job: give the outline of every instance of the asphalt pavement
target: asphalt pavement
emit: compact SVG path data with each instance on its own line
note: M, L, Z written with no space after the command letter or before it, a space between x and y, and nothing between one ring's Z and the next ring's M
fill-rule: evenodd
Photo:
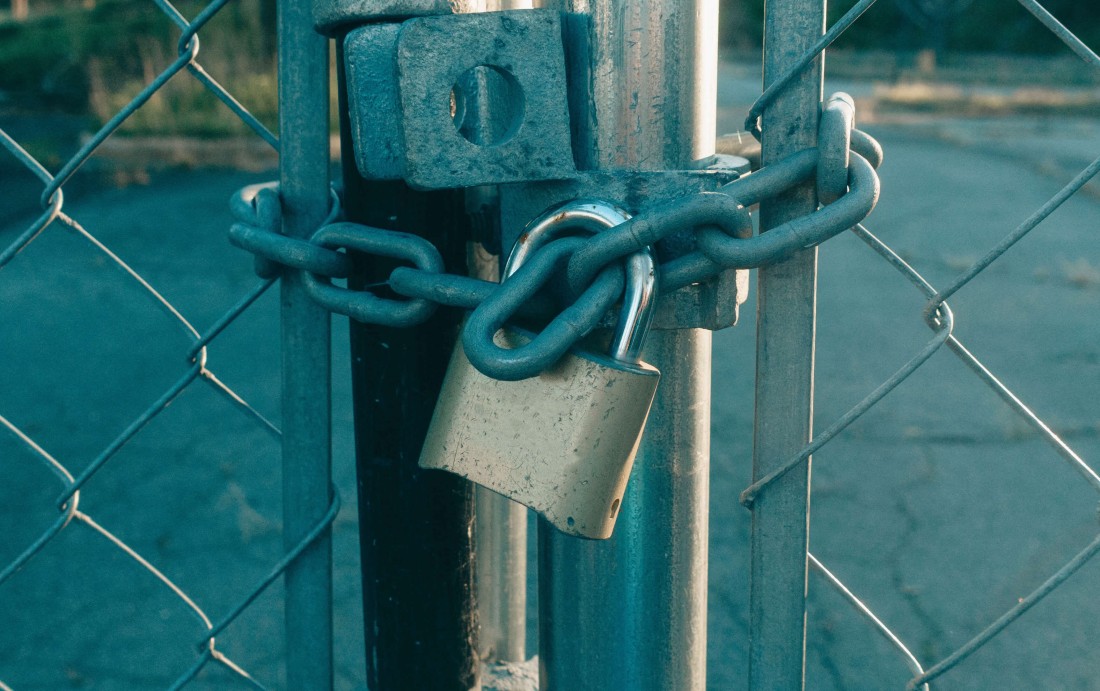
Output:
M926 668L941 660L1018 602L1088 544L1098 534L1097 496L1079 474L945 347L905 383L814 457L810 549L903 640ZM944 286L987 252L1100 153L1098 123L1049 115L966 121L944 112L910 120L903 125L863 124L885 146L881 201L865 224L936 286ZM1007 254L951 299L958 338L1093 466L1100 451L1100 352L1094 328L1100 302L1100 260L1094 240L1099 208L1094 187L1077 194ZM830 240L820 251L816 380L815 429L823 430L906 362L933 336L921 319L923 296L852 233ZM749 304L739 325L715 337L709 680L712 689L742 688L747 657L748 545L749 515L734 499L749 482L755 313ZM1100 689L1100 665L1092 651L1097 632L1100 565L1089 564L1006 631L932 686L943 689ZM819 575L811 573L806 687L813 689L901 689L911 676L902 659ZM741 114L735 75L723 82L720 112ZM868 97L868 86L826 83L826 87ZM731 117L719 125L734 130L741 122Z
M1091 540L1098 529L1096 493L1040 437L945 349L814 458L810 549L899 635L926 667L940 660L1025 596ZM1 414L75 473L187 370L188 338L139 285L86 238L54 225L0 272ZM201 380L193 384L90 481L79 508L143 554L216 619L236 603L281 555L279 449L271 434ZM1097 122L1045 116L960 121L948 112L902 124L863 123L883 143L882 198L866 225L934 284L942 286L974 262L1100 152ZM17 690L162 688L194 660L202 628L178 598L99 535L74 523L0 589L0 680ZM1100 462L1099 344L1100 258L1095 240L1100 200L1085 190L951 300L959 339L1090 462ZM225 242L230 192L265 175L199 170L155 174L148 185L84 190L67 200L65 210L141 275L201 331L256 283L249 258ZM921 319L923 296L857 238L849 233L820 249L815 427L822 430L917 352L933 336ZM747 662L748 514L735 500L750 478L755 335L753 293L738 325L715 336L709 651L710 689L743 689ZM1100 619L1100 564L1089 564L1005 632L933 686L939 689L1100 689L1100 661L1093 652ZM901 658L817 575L811 573L807 674L810 689L902 689L910 676ZM335 478L346 505L335 523L337 678L339 690L364 688L346 325L335 322ZM278 420L278 308L270 292L211 345L207 367L263 415ZM10 435L0 432L4 482L0 483L0 565L15 556L55 518L56 479ZM265 684L282 688L281 590L277 584L219 638L219 647ZM726 66L719 91L720 131L735 130L759 85L747 70ZM190 689L247 688L212 666ZM0 217L0 244L7 244L29 218ZM860 98L872 92L868 84L839 84Z

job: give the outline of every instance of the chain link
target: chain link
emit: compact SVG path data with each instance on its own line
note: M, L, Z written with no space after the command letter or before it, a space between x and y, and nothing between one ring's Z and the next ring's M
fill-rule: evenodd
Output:
M277 183L269 182L247 186L231 197L230 210L238 222L229 229L229 239L232 244L255 255L255 271L262 278L276 278L284 267L333 278L347 278L352 270L352 262L346 255L326 248L318 244L281 235L282 212ZM330 212L322 225L331 224L339 218L341 210L338 194L333 189Z
M437 306L423 298L395 301L379 297L368 291L352 291L336 287L319 279L316 275L306 272L304 284L306 291L314 301L331 311L348 316L358 321L389 326L404 326L421 323L430 317ZM324 226L309 241L329 251L336 248L343 248L411 262L420 272L439 275L444 269L443 260L437 249L428 241L418 236L395 231L375 232L363 232L358 224L343 222Z
M283 266L304 272L308 294L325 308L363 322L393 327L409 327L427 320L439 305L474 310L462 336L468 349L491 354L474 362L480 371L497 379L519 379L538 375L598 324L623 290L622 270L607 271L629 255L685 229L694 230L696 249L661 264L661 292L666 293L707 280L726 270L754 268L780 261L798 251L819 244L862 221L876 205L880 188L875 168L882 160L881 146L867 134L854 129L854 104L848 94L836 94L825 103L818 145L729 183L715 192L703 192L650 207L622 224L583 239L575 238L550 243L518 274L503 285L443 272L443 260L434 246L417 236L350 223L326 224L307 242L278 235L277 188L270 184L245 188L230 202L240 222L230 229L231 242L258 255L257 273L270 278ZM789 222L766 234L753 236L749 207L816 177L821 198L828 203L813 214ZM407 260L416 267L397 267L384 284L405 299L397 300L333 285L326 279L347 277L351 271L351 258L342 249ZM493 333L516 314L548 322L539 336L520 353L510 355L493 346ZM540 289L557 279L572 303L563 308Z
M81 529L109 541L113 552L137 563L145 576L156 578L169 590L176 605L183 604L200 619L204 632L201 653L171 687L180 688L211 663L246 685L261 686L215 646L215 640L302 550L333 523L339 503L334 492L330 508L311 531L239 603L214 623L177 583L86 513L81 487L181 391L196 380L208 383L269 430L274 429L246 403L217 381L208 369L206 346L268 289L285 267L331 278L348 274L354 261L343 253L312 243L295 244L278 234L281 211L276 186L268 185L233 199L240 226L234 243L258 254L258 270L265 279L201 334L189 334L190 344L182 354L193 366L164 395L159 397L76 477L17 425L0 416L0 429L31 459L52 471L68 499L41 533L0 570L0 584L8 581L67 529L73 541L81 539ZM176 59L95 134L53 175L0 129L0 146L43 184L41 213L1 248L0 267L6 265L54 223L91 240L66 209L63 187L113 132L176 75L186 69L270 145L277 149L276 137L209 76L199 62L199 29L227 4L224 0L216 0L190 22L165 0L153 1L182 30ZM926 353L937 352L944 345L1091 485L1100 490L1100 477L1063 440L985 367L953 334L946 299L969 284L1100 171L1099 158L987 254L946 287L936 290L861 225L852 231L902 273L928 301L925 313L935 334L910 363L924 363ZM719 192L730 200L682 199L685 215L693 204L731 204L731 217L724 222L735 231L699 229L699 236L716 231L719 242L748 238L748 207L771 194L816 174L822 201L840 192L840 169L846 150L860 154L874 169L883 161L878 143L857 129L846 130L851 141L845 147L826 132L845 114L830 115L830 104L825 104L820 149L805 151L739 180L735 189ZM897 636L811 554L809 563L901 652L914 675L907 688L922 688L966 660L1100 553L1100 537L1096 537L1011 608L957 649L925 670ZM497 284L401 266L389 274L388 287L401 296L472 309L499 293ZM752 108L747 127L759 137L761 115L794 77L875 1L860 0L801 58L796 68L773 83ZM850 422L876 403L915 370L909 363L846 415L821 433L792 462L792 467L832 440ZM1090 65L1100 68L1100 58L1034 0L1017 0ZM666 262L662 269L666 292L704 275L697 252L693 260ZM519 314L548 322L557 311L556 302L541 292L519 307ZM588 260L598 265L596 250L585 245L565 265L566 281L578 275ZM137 275L97 243L98 258L120 267L132 280ZM771 486L763 481L745 491L746 504ZM151 286L140 280L134 285L151 297L156 295ZM261 237L274 236L275 242L260 252ZM354 232L387 233L359 226Z
M549 243L535 252L527 262L501 285L507 289L497 289L474 310L463 329L463 346L472 364L488 376L503 380L517 380L534 376L553 365L573 345L596 327L605 314L622 294L624 287L624 274L619 263L610 264L603 268L578 299L555 316L527 345L512 349L502 348L494 344L494 335L528 299L538 292L588 240L578 237L566 237Z

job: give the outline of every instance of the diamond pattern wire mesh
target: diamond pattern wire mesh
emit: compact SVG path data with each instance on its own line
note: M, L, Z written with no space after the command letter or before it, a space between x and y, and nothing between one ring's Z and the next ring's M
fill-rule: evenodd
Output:
M195 637L196 652L190 665L180 669L171 688L181 688L212 663L250 686L265 688L219 649L214 638L239 617L281 573L292 559L334 520L339 505L335 500L323 522L294 550L266 568L266 575L233 605L216 615L207 614L200 604L151 561L80 507L88 482L113 462L123 448L149 431L158 416L195 383L205 384L247 415L267 435L278 437L276 426L214 375L208 350L211 343L254 304L274 282L260 282L204 331L194 328L180 311L125 261L66 211L64 186L113 132L170 80L186 70L216 96L262 139L277 149L276 138L200 65L199 32L229 1L216 0L190 21L166 1L154 2L180 29L179 57L82 146L81 150L52 174L2 129L0 140L6 152L43 184L41 214L0 248L0 269L46 234L66 230L84 244L96 260L121 271L121 276L182 330L188 342L178 352L184 370L135 417L119 429L94 457L82 465L56 458L35 438L41 435L18 425L20 410L0 411L0 424L6 437L2 464L34 463L56 480L58 515L6 564L0 565L0 586L23 575L24 566L54 543L79 530L78 540L101 538L109 549L133 565L144 577L162 588L172 606L193 615L203 633ZM1098 158L1053 198L944 289L936 290L902 259L861 225L852 231L895 268L928 300L924 316L935 334L925 346L883 384L819 436L786 466L791 469L832 440L945 346L1047 441L1053 451L1079 472L1083 480L1100 492L1100 476L992 373L953 335L954 318L945 300L967 286L1100 171ZM897 635L812 554L811 565L898 651L913 674L907 688L922 687L961 663L1062 584L1100 550L1100 534L1029 594L950 655L925 667ZM1086 62L1100 69L1100 58L1061 26L1035 0L1018 0ZM805 58L807 63L859 17L875 0L861 0ZM766 490L771 478L765 478L747 490L746 498ZM753 109L752 125L770 98L767 93ZM13 323L19 316L6 314ZM77 301L94 297L77 295ZM0 679L0 690L9 687Z
M215 639L246 610L306 547L331 525L339 509L339 502L335 497L326 515L297 546L281 558L252 570L265 574L248 588L233 588L234 583L225 583L224 591L233 591L232 595L215 594L210 598L220 603L236 603L225 606L219 605L219 611L206 611L198 597L193 597L168 573L158 568L153 559L142 555L150 553L148 549L137 550L105 522L101 523L82 507L82 502L87 503L89 484L93 478L109 475L109 466L118 459L124 447L140 447L142 440L157 434L157 419L179 398L199 385L206 385L231 406L241 411L254 432L259 429L259 435L245 435L262 441L256 442L263 448L262 438L267 437L272 449L276 449L280 432L275 425L215 375L209 350L212 342L243 315L276 280L265 280L249 290L207 329L201 331L191 324L181 309L163 295L118 253L100 239L97 228L88 229L69 213L65 200L64 187L78 169L92 159L104 141L172 79L186 71L229 108L257 135L273 148L278 149L276 137L204 69L199 61L200 51L199 31L227 4L228 0L215 0L190 21L166 0L154 0L155 4L179 29L178 57L149 83L145 88L83 144L77 153L52 174L8 133L0 129L0 142L7 154L42 183L41 214L22 230L0 247L0 268L8 267L19 255L52 234L63 233L76 239L78 246L70 248L94 265L117 270L112 280L98 283L91 294L68 294L63 286L58 288L58 295L39 300L45 311L49 306L68 305L70 309L96 311L100 302L108 303L112 300L111 290L105 287L100 290L99 284L125 282L125 287L119 289L133 297L138 294L164 315L170 324L182 331L185 340L162 349L147 341L136 343L139 351L152 351L177 358L174 362L159 362L170 373L172 364L182 365L182 374L172 374L167 378L171 383L147 400L142 411L116 430L96 430L92 437L98 437L100 432L110 435L109 440L93 458L60 459L51 454L47 443L35 441L49 435L37 430L45 426L45 421L32 418L23 426L19 421L26 411L18 410L0 410L0 461L7 477L11 477L17 464L37 464L53 476L58 492L53 500L57 508L57 517L47 525L26 545L12 545L18 537L10 537L12 543L5 546L5 554L16 553L15 557L5 564L0 564L0 589L8 582L24 578L42 578L41 589L46 590L55 574L38 571L32 576L24 567L55 543L71 540L90 541L101 539L104 549L86 551L87 556L95 555L97 563L72 565L68 573L76 579L92 584L97 583L92 574L99 568L112 569L110 578L127 579L147 579L140 585L134 584L134 589L146 594L150 601L142 605L161 604L161 619L172 619L179 610L193 617L198 626L193 639L181 641L180 646L193 646L192 663L167 673L176 678L169 688L175 689L183 687L196 678L204 668L213 665L222 668L223 681L219 683L265 689L263 684L253 678L218 647ZM201 456L203 430L200 425L192 425L189 431L191 438L182 442L190 453L165 457L152 454L142 460L168 470L188 455ZM127 381L122 376L110 381L109 387L119 387L117 392L107 391L103 405L117 404L120 409L124 409L130 387L142 392L149 388L145 379L159 380L149 372L141 370L142 381ZM165 337L159 332L141 328L131 329L122 324L110 327L106 337L150 339ZM146 312L123 312L108 315L107 321L133 321L135 325L154 321ZM126 374L124 356L115 360L82 362L86 368L114 369ZM33 270L38 278L47 277L52 281L63 282L65 275L50 275L51 267L36 254ZM59 636L71 636L78 628L82 609L64 619ZM163 676L142 676L143 670L131 670L133 686L144 687ZM18 325L33 315L20 315L5 309L5 321L9 328L19 329ZM59 328L58 338L72 338L74 343L94 335L64 332L65 324L50 325ZM0 601L4 601L4 610L11 614L18 612L22 603L10 601L0 590ZM144 219L144 226L135 232L156 228L161 221L154 212ZM79 670L67 669L68 681L76 687L83 683ZM117 519L119 512L108 502L99 509ZM92 601L104 596L103 592L87 592L86 597ZM117 650L111 654L119 659L126 656L127 650ZM44 501L49 501L49 497L38 497L29 486L25 491ZM147 586L151 583L162 590L155 595ZM43 281L34 281L32 290L41 290ZM236 679L236 683L224 681L224 672ZM263 524L266 520L257 514L250 519ZM55 384L61 387L68 385L62 376ZM5 358L10 364L15 353L6 353ZM58 363L59 369L65 369L71 362ZM88 416L94 422L98 416L93 410ZM123 525L122 529L132 532L133 525ZM0 680L0 689L9 689L5 682ZM113 421L118 415L103 415ZM277 456L266 462L277 464ZM140 493L141 488L134 488L132 494ZM55 549L64 550L64 545L57 545ZM222 473L228 473L227 467L221 467ZM223 237L224 229L218 228L219 234ZM60 666L64 662L59 659L54 662ZM121 482L136 482L123 478ZM132 493L120 492L121 497ZM176 501L175 496L165 501Z
M946 300L973 283L985 271L1100 172L1099 157L985 254L942 289L936 289L894 251L860 224L851 231L906 278L927 300L922 316L935 335L888 379L812 440L798 455L742 492L742 503L751 508L753 499L768 488L775 480L801 464L827 444L925 364L945 345L969 370L1031 428L1096 491L1100 493L1100 476L1049 425L1042 420L954 335L955 318ZM857 613L896 650L913 675L905 689L930 688L930 683L962 663L1053 592L1100 551L1100 533L1046 578L1044 582L951 653L926 667L894 631L813 554L808 555L809 565L854 608ZM793 69L771 85L751 109L746 125L751 130L768 104L795 76L865 12L876 0L862 0L837 21ZM1090 66L1100 69L1100 57L1055 19L1037 0L1017 0Z

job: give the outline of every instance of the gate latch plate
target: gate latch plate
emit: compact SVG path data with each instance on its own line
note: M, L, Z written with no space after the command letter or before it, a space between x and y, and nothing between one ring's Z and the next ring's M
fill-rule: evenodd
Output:
M550 10L523 10L474 14L417 17L400 24L371 24L348 33L345 48L350 114L357 166L367 179L405 179L411 186L424 189L452 188L526 181L566 179L576 176L571 144L564 53L559 12Z

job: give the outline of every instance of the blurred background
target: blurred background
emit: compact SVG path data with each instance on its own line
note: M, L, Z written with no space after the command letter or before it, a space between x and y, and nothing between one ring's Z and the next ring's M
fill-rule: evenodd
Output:
M177 56L178 29L152 2L137 0L7 0L0 7L0 108L4 118L47 113L51 115L24 144L46 164L60 162L82 132L93 130L109 119ZM1057 39L1015 3L966 0L898 0L876 3L830 50L829 75L895 81L922 78L954 81L1029 84L1033 86L1095 84L1098 78L1071 56ZM203 30L203 64L225 80L239 100L269 128L274 128L276 109L274 1L233 0ZM247 128L195 80L175 79L120 128L121 138L154 135L212 138L246 134ZM743 63L760 61L764 1L722 0L720 14L720 43L726 59ZM1090 46L1100 40L1100 5L1069 0L1049 0L1048 9ZM169 151L167 162L187 164L202 154ZM193 17L204 5L189 0L177 4L182 14ZM841 15L853 3L829 3L830 22ZM262 164L242 153L229 161L235 166ZM111 149L103 155L125 159L124 151Z

